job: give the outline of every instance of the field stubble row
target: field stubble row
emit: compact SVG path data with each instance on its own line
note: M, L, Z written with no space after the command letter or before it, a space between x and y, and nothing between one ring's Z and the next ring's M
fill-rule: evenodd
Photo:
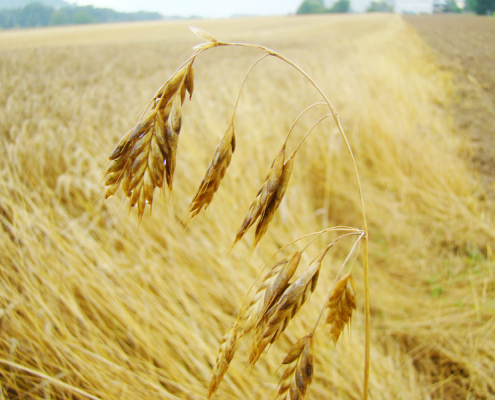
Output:
M492 70L495 63L495 53L492 48L495 37L495 18L460 15L450 15L417 16L408 16L404 19L413 26L424 40L431 46L439 62L454 72L455 91L453 95L452 112L456 131L467 136L473 144L473 160L475 168L479 169L481 175L489 190L489 194L493 199L495 191L495 127L495 75Z

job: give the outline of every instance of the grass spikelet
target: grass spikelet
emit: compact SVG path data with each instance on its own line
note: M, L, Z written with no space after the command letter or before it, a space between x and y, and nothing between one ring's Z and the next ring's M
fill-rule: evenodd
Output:
M232 248L240 240L247 231L259 218L267 207L275 193L282 179L284 167L285 155L285 143L284 145L273 161L270 171L263 185L259 191L237 233Z
M200 38L205 40L209 42L218 42L211 34L199 28L195 27L189 27L192 32Z
M182 113L181 100L181 95L179 91L174 96L170 113L165 125L166 135L168 146L167 158L165 166L165 171L168 188L171 192L173 185L173 178L175 170L177 149L178 147L178 143L181 126Z
M353 310L356 310L356 286L355 281L351 273L349 273L339 280L336 284L334 289L331 294L327 303L328 312L326 320L326 324L331 324L331 335L335 346L341 334L345 327L351 320Z
M308 388L312 381L313 375L313 366L314 362L313 349L313 339L312 334L304 337L297 341L293 346L283 361L283 365L288 365L281 379L280 386L276 399L285 400L301 400L305 398Z
M166 108L167 105L172 98L177 92L184 82L184 78L187 68L182 68L163 85L159 90L155 96L155 100L158 100L158 109L162 110Z
M223 337L218 356L210 380L209 385L208 400L216 392L225 375L234 356L237 342L237 324L234 324L226 333Z
M200 212L202 208L206 209L209 205L218 189L228 167L231 161L232 155L235 150L235 138L233 125L229 125L220 143L216 149L213 158L208 167L205 175L196 194L191 203L186 213L192 218Z
M120 186L125 196L129 198L131 207L137 206L139 221L141 219L147 203L151 207L153 200L153 194L155 187L162 188L165 174L169 190L171 190L175 166L175 162L182 117L182 105L186 91L192 96L194 78L192 70L192 61L186 66L181 69L159 89L145 115L119 142L109 157L110 163L104 178L104 184L107 188L105 195L105 200L115 194Z
M164 165L167 158L167 153L168 149L166 149L165 134L162 129L157 127L156 131L151 140L151 145L150 152L148 158L149 171L151 179L153 183L153 187L162 188L163 184L164 171L165 167ZM158 119L162 118L158 114Z
M256 328L257 332L257 336L253 344L249 358L249 364L254 365L268 344L273 344L287 327L290 321L294 317L305 302L316 286L312 281L317 279L321 263L311 264L306 271L292 284L288 288L282 295L279 300L264 316Z
M289 281L295 272L299 264L301 256L301 252L297 252L274 265L270 272L265 277L250 305L246 308L242 314L242 320L244 321L243 334L250 332L258 323L263 316L278 300L284 291L287 289Z
M191 101L193 93L194 89L194 71L192 65L190 64L187 70L185 78L185 88L189 94L189 98Z
M109 160L115 160L120 157L126 151L127 151L130 146L129 138L131 134L134 130L132 129L129 131L122 137L117 145L114 149L109 157Z
M255 237L252 245L251 252L255 249L257 245L267 230L268 226L280 204L286 192L292 171L293 165L293 158L289 158L284 164L282 174L279 182L274 193L270 198L268 203L264 209L256 228Z

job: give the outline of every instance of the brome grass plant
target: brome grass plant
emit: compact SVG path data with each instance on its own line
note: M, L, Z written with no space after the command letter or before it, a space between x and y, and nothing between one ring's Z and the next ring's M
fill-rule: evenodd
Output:
M171 197L166 182L153 192L152 215L147 204L140 222L137 204L128 215L129 199L120 191L103 203L102 180L108 157L122 136L135 125L162 84L192 53L190 49L200 41L188 30L189 20L0 31L0 399L201 400L208 396L211 377L225 335L238 319L235 353L211 400L275 398L298 378L307 384L306 399L362 399L365 323L362 257L363 237L342 271L338 273L359 235L343 227L362 227L359 195L350 158L327 106L302 73L271 55L257 63L244 84L235 115L235 151L211 203L191 219L187 211L228 128L245 74L264 52L237 47L219 47L204 52L195 60L193 101L184 100ZM372 295L369 399L490 399L495 393L493 373L495 366L494 201L484 190L470 160L474 150L452 119L451 105L461 101L452 70L444 66L399 15L369 14L202 20L200 27L230 42L259 43L276 50L305 69L338 108L362 178L369 229L370 286ZM314 263L334 240L347 233L324 255L316 286L274 345L268 345L253 368L248 368L252 344L269 315L260 323L258 316ZM287 136L285 159L290 156L318 120L323 117L296 152L288 188L264 235L250 256L258 219L228 253ZM350 306L356 293L356 309L341 307L346 315L352 313L335 346L327 318L333 283L347 276L351 269L356 288L348 280L345 297ZM295 343L311 334L319 316L319 325L312 338L313 372L311 382L301 369L305 362ZM319 232L289 246L285 245L312 232ZM282 364L293 347L293 361ZM343 230L325 231L330 225Z
M235 105L234 112L222 139L215 151L202 182L186 212L187 219L191 219L210 205L230 164L236 147L235 130L235 114L243 86L256 65L267 56L272 56L296 69L319 93L325 102L311 105L302 112L289 131L268 172L266 177L235 237L232 247L256 224L255 234L251 248L252 253L266 232L287 191L298 150L316 126L327 117L333 117L352 162L361 205L362 228L343 227L329 228L316 234L304 250L308 248L317 237L331 231L341 235L322 250L318 256L302 271L297 279L292 279L299 266L302 252L298 252L276 264L264 278L255 297L246 309L242 304L236 321L223 338L210 381L208 399L215 394L234 356L237 343L246 334L251 334L252 342L248 366L253 367L269 345L274 345L317 287L322 262L329 251L341 238L355 236L356 240L343 264L344 269L358 244L363 241L363 261L365 332L363 399L368 399L370 360L370 306L369 302L367 224L360 179L354 156L336 110L320 87L298 66L280 54L264 46L219 41L206 31L192 27L192 31L205 42L194 47L195 51L158 90L136 125L122 138L109 157L110 162L104 180L106 188L105 200L110 197L120 188L129 201L130 208L137 206L139 222L147 205L152 206L155 188L167 188L171 193L183 114L182 108L187 92L192 99L194 84L193 62L204 52L221 47L239 47L261 51L265 54L248 70ZM313 338L323 312L328 309L326 323L331 325L331 335L335 345L343 330L349 323L356 306L356 286L351 271L346 276L337 281L311 332L296 343L282 363L289 365L282 378L277 398L294 400L305 398L313 376ZM290 154L287 153L288 141L292 129L304 113L318 104L326 105L329 113L319 118ZM299 238L283 248L295 245Z

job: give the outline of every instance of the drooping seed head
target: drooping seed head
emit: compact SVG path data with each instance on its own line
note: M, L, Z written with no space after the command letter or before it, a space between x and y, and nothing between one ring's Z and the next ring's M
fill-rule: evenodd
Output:
M353 310L356 310L356 286L355 281L351 273L349 273L342 278L336 283L327 303L328 312L326 320L326 324L331 325L331 335L335 346L346 325L351 322Z
M112 196L120 186L125 196L129 198L131 207L137 206L139 219L141 220L146 204L152 205L154 187L163 188L164 175L169 189L171 190L176 161L176 155L182 120L182 105L187 90L192 95L194 79L191 62L182 68L169 79L156 93L150 107L144 116L119 142L109 157L110 163L104 178L104 183L108 188L105 194L105 198Z
M288 286L289 281L297 269L301 256L301 252L296 252L273 266L269 273L265 277L258 290L253 300L250 304L242 313L242 319L244 323L244 327L243 334L250 332L254 327L258 325L260 321L268 311L279 299Z
M208 400L216 392L226 373L233 358L234 357L237 343L237 324L234 324L226 333L223 337L219 352L212 374L209 385Z
M177 93L172 100L172 106L167 120L165 124L166 139L168 147L167 150L167 156L165 170L168 188L171 192L173 184L173 179L176 163L176 156L180 131L181 127L182 111L180 93Z
M273 218L287 190L291 175L293 166L293 158L289 158L284 164L281 177L276 189L262 213L256 228L255 237L252 245L251 252L255 249L257 245L266 232L269 224Z
M277 188L281 179L284 166L285 156L285 143L280 151L277 155L273 162L268 176L264 184L259 193L260 197L261 211L263 212Z
M280 387L276 399L287 400L304 399L307 393L307 390L312 381L314 368L313 343L313 337L309 335L304 337L297 341L293 346L283 361L283 365L288 365L279 383Z
M319 271L321 263L313 263L300 277L285 290L276 304L270 309L265 314L256 327L256 337L252 347L249 359L250 364L253 365L259 358L266 347L270 344L275 342L286 328L291 320L295 316L312 292L313 286L313 280Z
M132 129L129 131L122 137L117 145L112 152L109 158L109 160L114 160L118 158L130 147L131 143L130 141L129 143L129 138L131 134L134 130Z
M216 149L213 158L208 167L205 175L196 194L187 210L186 214L192 218L200 212L202 208L206 209L212 201L214 195L218 189L227 169L230 164L233 153L235 149L235 138L233 125L230 125L226 131L220 143Z
M189 99L191 100L193 94L194 88L194 71L192 65L189 65L186 75L185 80L185 87L187 91L189 94Z
M264 183L258 193L255 199L251 205L246 216L237 233L232 248L241 239L251 226L255 223L265 210L273 197L282 179L284 167L285 151L285 143L284 145L277 155L273 162L269 173Z
M188 67L185 67L180 70L170 79L162 86L155 96L156 99L159 99L160 108L164 108L166 105L177 92L183 84L186 71Z

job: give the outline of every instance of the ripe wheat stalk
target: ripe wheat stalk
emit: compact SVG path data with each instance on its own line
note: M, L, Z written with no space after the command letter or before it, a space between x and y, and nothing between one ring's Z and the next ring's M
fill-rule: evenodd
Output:
M193 63L200 54L213 48L238 46L262 51L264 55L249 69L242 84L232 117L207 169L204 177L183 219L190 220L210 205L229 166L236 148L234 118L241 91L252 69L265 57L272 56L292 66L314 86L323 98L323 102L313 104L304 110L295 121L274 160L234 239L232 247L256 224L255 235L251 251L253 251L264 235L288 188L296 154L305 139L320 122L329 117L334 119L354 167L356 183L359 190L363 228L334 227L299 238L280 249L273 258L286 248L307 237L314 237L306 247L276 262L266 274L260 273L260 283L252 300L244 302L235 321L223 338L209 385L208 398L212 397L219 387L235 354L237 343L249 334L252 341L248 364L254 366L267 347L275 343L315 290L323 261L328 253L343 238L350 237L356 239L340 270L349 270L340 280L338 274L311 332L296 342L282 363L287 366L279 385L277 399L305 399L312 381L314 366L313 339L322 317L326 311L325 325L330 325L330 334L335 345L344 329L350 326L352 315L356 308L356 287L352 273L354 265L346 266L358 246L362 242L363 259L365 330L365 343L363 389L363 400L368 398L370 358L370 318L368 278L368 231L363 197L357 165L337 112L319 86L298 66L277 52L259 45L218 41L210 34L197 28L190 29L205 42L195 47L194 52L174 73L156 93L138 122L120 141L111 154L104 180L106 188L105 199L114 195L119 188L130 201L130 207L137 207L139 222L147 205L152 206L155 188L172 191L177 152L182 120L182 107L187 93L191 99L194 88L194 76ZM312 107L322 104L329 108L329 113L320 118L307 133L291 154L287 149L287 139L301 116ZM311 263L294 279L297 270L300 266L301 255L314 243L314 239L327 232L336 232L341 235L325 247ZM270 265L270 260L263 270Z

